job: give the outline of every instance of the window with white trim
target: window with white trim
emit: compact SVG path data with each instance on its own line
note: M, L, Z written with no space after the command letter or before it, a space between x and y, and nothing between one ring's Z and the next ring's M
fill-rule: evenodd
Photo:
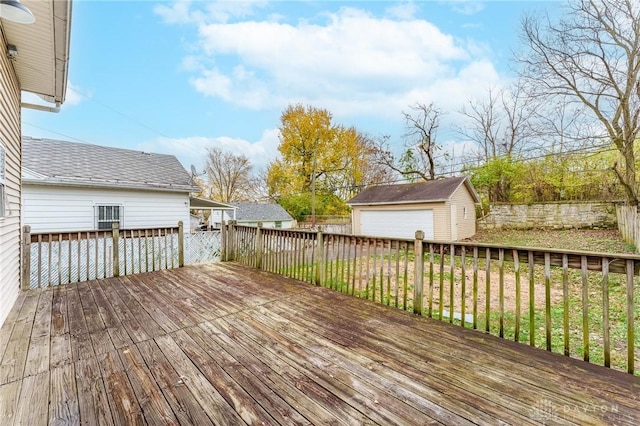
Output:
M5 183L6 175L6 152L4 147L0 142L0 219L6 217L6 207L7 203L6 196L6 181Z
M101 230L105 230L112 229L113 223L118 223L121 228L122 224L121 222L123 210L122 206L116 205L97 205L96 207L97 229Z

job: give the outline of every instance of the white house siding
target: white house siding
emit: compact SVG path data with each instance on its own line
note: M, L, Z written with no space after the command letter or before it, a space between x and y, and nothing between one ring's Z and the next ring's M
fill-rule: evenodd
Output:
M213 210L208 223L218 226L221 224L221 218L224 213L220 210ZM283 220L279 222L282 224L279 228L284 229L290 229L294 227L294 220ZM262 221L264 228L276 228L276 221ZM257 221L238 221L238 225L253 226L257 226ZM233 219L233 214L225 211L224 214L224 220L228 221Z
M13 68L4 52L0 56L0 140L6 151L6 171L5 184L7 196L7 216L0 219L0 325L4 322L17 297L20 286L20 220L21 178L21 139L20 116L20 91L18 81ZM4 34L0 32L1 46L6 46Z
M446 204L447 206L447 210L449 210L451 205L456 205L458 237L458 240L460 240L474 236L476 232L476 225L475 206L474 199L464 185L461 185L454 193ZM466 208L466 217L465 219L464 212Z
M162 227L177 226L178 221L183 221L185 227L188 231L190 220L188 207L189 195L184 193L158 191L122 190L29 184L25 183L23 189L23 224L31 226L32 232L50 232L88 230L96 229L96 205L119 205L123 207L121 222L121 228L128 229Z

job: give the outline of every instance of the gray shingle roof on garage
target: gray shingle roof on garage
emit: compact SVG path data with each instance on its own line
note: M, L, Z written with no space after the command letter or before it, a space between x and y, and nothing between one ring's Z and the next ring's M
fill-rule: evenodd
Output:
M404 184L370 186L348 201L347 204L352 205L391 204L417 203L426 202L447 201L462 184L466 185L469 191L476 202L480 201L478 196L467 177L453 177L424 182Z
M190 192L199 190L188 173L174 155L159 154L133 150L50 139L42 139L23 136L23 164L25 181L32 182L54 183L70 185L85 185L107 187L140 188Z

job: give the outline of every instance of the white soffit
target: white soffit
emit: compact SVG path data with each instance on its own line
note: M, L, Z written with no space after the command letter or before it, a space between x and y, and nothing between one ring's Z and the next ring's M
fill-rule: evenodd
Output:
M66 91L69 52L71 17L71 0L21 0L23 4L31 10L35 17L35 24L21 24L4 20L0 21L8 44L15 45L18 52L17 57L12 61L18 77L21 89L30 92L43 96L50 102L60 104L64 102Z

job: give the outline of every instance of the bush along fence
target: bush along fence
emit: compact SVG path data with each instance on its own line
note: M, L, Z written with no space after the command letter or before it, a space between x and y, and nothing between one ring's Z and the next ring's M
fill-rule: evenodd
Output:
M23 227L23 258L22 285L24 289L37 288L123 275L160 270L184 266L184 238L183 225L180 221L176 227L137 229L120 229L116 222L110 230L97 230L55 233L31 233L29 225Z
M232 261L332 289L379 303L548 350L636 374L640 359L640 290L637 279L640 269L640 256L515 247L459 242L442 242L424 241L422 232L418 231L414 240L394 239L318 232L240 226L232 222L223 227L223 243L222 259Z

